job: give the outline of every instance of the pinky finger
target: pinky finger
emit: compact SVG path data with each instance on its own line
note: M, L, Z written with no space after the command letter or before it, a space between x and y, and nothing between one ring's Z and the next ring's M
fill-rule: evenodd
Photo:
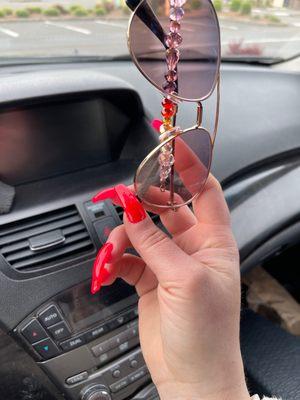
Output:
M122 278L126 282L131 285L135 286L137 291L138 295L141 296L157 287L158 282L155 276L152 271L148 268L144 262L140 257L130 254L124 254L117 262L112 264L108 266L110 274L108 278L103 283L103 285L109 285L113 283L117 278Z

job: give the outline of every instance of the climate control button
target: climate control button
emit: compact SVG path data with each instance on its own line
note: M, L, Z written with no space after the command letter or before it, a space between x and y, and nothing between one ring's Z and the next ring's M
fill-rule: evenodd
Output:
M62 321L48 328L48 330L51 334L52 337L56 340L61 340L66 338L70 336L71 334L71 333L65 322Z
M24 337L32 344L40 341L48 337L47 333L36 319L32 319L26 326L21 329L21 332Z
M38 353L41 356L45 359L48 359L56 356L59 354L59 350L51 339L47 338L49 339L45 339L33 345L33 347Z
M61 343L60 345L64 351L68 351L76 348L84 344L85 342L84 335L79 336L74 338L72 338Z
M53 325L61 321L62 321L61 315L60 314L56 306L52 305L45 310L40 313L39 313L38 317L43 326L48 327Z

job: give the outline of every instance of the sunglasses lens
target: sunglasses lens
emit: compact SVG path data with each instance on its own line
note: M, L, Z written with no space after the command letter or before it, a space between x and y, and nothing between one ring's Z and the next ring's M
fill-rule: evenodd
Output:
M186 2L182 7L184 14L179 24L172 22L173 37L167 37L170 31L170 11L166 5L165 0L143 0L137 8L130 24L129 31L130 50L141 72L166 95L170 89L166 83L165 75L168 69L172 69L177 62L176 78L178 86L175 93L181 98L189 100L202 99L208 96L214 88L219 67L220 39L218 21L210 0L194 0L190 3ZM169 47L176 46L166 54L167 43ZM179 62L176 48L177 44L179 53Z
M207 131L203 129L193 129L178 136L174 139L170 139L168 143L157 148L142 162L138 170L135 180L135 188L139 198L149 204L161 207L169 207L171 203L178 207L189 202L198 194L202 191L209 173L212 147L210 137ZM161 179L162 173L162 169L166 170L165 165L165 151L172 144L174 151L173 176L171 171L162 185ZM174 197L172 203L172 192Z

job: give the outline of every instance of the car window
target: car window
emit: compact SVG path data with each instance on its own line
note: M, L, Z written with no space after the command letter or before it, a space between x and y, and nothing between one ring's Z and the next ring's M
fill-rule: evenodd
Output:
M126 41L126 32L131 12L122 0L43 0L34 2L2 1L0 5L0 36L1 62L19 62L32 58L37 58L41 59L63 57L75 58L84 57L95 57L99 59L117 59L129 57ZM270 63L287 59L296 56L299 50L300 40L300 4L298 0L214 0L214 5L219 17L221 31L222 51L222 59L239 60L259 60ZM186 12L195 11L199 6L200 2L196 0L188 0L184 5Z

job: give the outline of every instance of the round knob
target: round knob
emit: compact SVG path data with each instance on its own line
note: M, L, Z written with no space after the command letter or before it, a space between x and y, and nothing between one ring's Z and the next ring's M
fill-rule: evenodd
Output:
M111 400L111 397L106 387L101 385L94 385L83 390L81 397L81 400Z

